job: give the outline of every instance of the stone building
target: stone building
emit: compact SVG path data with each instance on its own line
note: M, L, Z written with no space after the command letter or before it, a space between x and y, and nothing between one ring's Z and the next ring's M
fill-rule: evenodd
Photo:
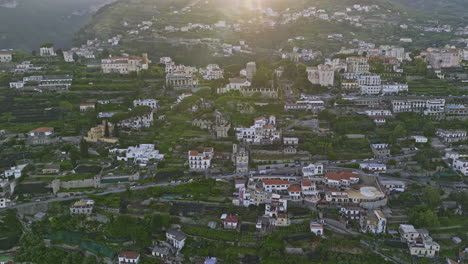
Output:
M244 174L248 173L249 169L249 154L245 147L241 146L239 148L237 144L233 144L233 150L232 159L234 164L236 168L236 173L244 173Z
M313 84L318 84L322 86L333 86L334 84L334 71L331 65L322 64L315 67L307 67L308 80Z

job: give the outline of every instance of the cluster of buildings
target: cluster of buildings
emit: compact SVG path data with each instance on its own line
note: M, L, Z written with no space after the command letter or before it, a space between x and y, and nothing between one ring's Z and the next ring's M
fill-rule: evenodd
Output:
M443 48L429 48L425 51L421 52L420 56L424 58L429 65L434 69L448 68L455 67L459 67L462 61L462 60L466 60L464 49L458 49L454 47L447 46Z
M160 63L165 65L166 81L166 85L168 85L177 88L192 88L198 86L199 80L197 76L196 77L197 69L194 67L182 65L176 65L172 59L168 57L160 57Z
M254 123L251 127L245 128L235 128L236 138L240 141L251 144L272 144L276 141L281 141L281 131L277 130L276 125L276 117L272 115L268 118L264 117L259 117L254 119Z
M119 121L117 125L118 127L130 129L140 129L149 127L153 125L154 121L153 115L153 111L152 109L150 110L140 114L135 115L123 120Z
M160 161L164 159L164 154L160 154L159 150L156 150L154 144L141 144L137 146L131 146L125 149L118 149L116 148L108 150L110 151L108 152L117 154L117 160L122 161L126 161L133 160L133 162L141 166L145 166L151 162L156 162Z
M23 80L21 81L10 82L9 84L10 88L15 89L22 89L28 87L38 89L66 90L71 86L73 79L72 75L45 75L43 76L40 75L36 76L31 76L23 77Z
M303 94L301 94L299 99L286 99L285 102L284 109L287 110L304 110L314 112L314 113L319 112L325 108L325 102L319 98L310 97Z
M446 158L453 169L458 171L465 176L468 176L468 153L462 149L458 150L448 149L445 154L445 158ZM465 133L466 136L466 130L464 133Z
M362 17L357 13L365 13L376 10L380 9L378 5L363 5L357 4L352 6L346 7L345 11L339 11L329 14L325 9L319 9L315 7L309 7L293 13L287 12L283 13L279 23L282 24L286 24L294 22L302 18L308 19L313 18L329 21L347 22L354 26L358 27L362 27Z
M400 236L402 241L407 243L411 256L426 257L433 257L437 256L440 250L440 245L432 239L429 233L426 229L415 229L413 225L402 224L399 226L399 230Z
M123 55L125 56L112 57L106 58L101 60L101 69L103 73L107 74L111 73L128 74L134 72L138 73L142 70L147 70L151 61L148 59L148 55L143 52L142 57Z

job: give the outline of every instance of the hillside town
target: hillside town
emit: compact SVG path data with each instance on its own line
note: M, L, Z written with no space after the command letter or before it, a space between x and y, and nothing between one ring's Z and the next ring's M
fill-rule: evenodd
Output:
M424 23L395 23L387 6L359 4L340 6L340 10L309 6L282 9L263 6L246 8L244 19L215 20L195 16L206 3L195 3L140 21L123 16L119 33L113 37L85 39L79 46L65 49L46 42L31 53L0 46L0 253L0 263L158 263L466 263L468 259L468 41L455 43L446 39L429 44L406 37L376 39L374 43L359 39L361 34L325 30L318 38L335 45L321 49L310 44L311 35L299 35L285 39L273 49L259 48L259 40L245 37L234 42L210 37L191 39L195 35L251 33L259 27L272 29L313 22L356 30L372 26L381 30L392 25L404 32L423 32L427 34L453 34L461 38L467 35L467 26ZM132 45L149 36L172 43L169 50L150 48L152 44Z

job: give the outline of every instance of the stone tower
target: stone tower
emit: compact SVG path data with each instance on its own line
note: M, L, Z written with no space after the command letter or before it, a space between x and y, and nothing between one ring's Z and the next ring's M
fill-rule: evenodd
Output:
M256 73L257 69L256 67L256 63L254 62L248 62L246 66L246 74L247 80L249 80L251 82Z

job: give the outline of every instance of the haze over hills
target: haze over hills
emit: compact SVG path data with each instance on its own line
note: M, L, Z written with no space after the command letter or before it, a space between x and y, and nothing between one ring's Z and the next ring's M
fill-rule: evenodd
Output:
M76 31L83 25L88 22L90 17L105 4L111 3L116 0L82 0L78 1L74 0L0 0L0 48L13 48L17 50L21 50L30 51L37 48L40 44L47 42L54 42L57 47L69 47Z
M76 32L86 24L91 23L89 32L97 34L108 34L121 26L114 23L118 20L124 19L131 20L140 16L154 16L189 5L195 5L201 1L175 0L177 1L160 0L151 2L130 0L119 0L120 4L110 10L104 9L94 20L90 19L100 8L118 0L0 0L0 47L29 51L36 49L41 44L47 42L54 42L58 48L69 48ZM318 0L300 0L292 2L281 0L263 0L255 2L252 7L269 5L274 9L299 8L313 5L329 9L339 9L344 6L352 4L376 4L393 11L408 7L415 14L436 14L435 19L443 19L453 21L461 19L468 6L468 1L462 0L390 0L386 1L380 0L332 0L328 1ZM254 2L236 0L232 1L218 0L220 1L209 1L214 8L210 10L232 8ZM225 12L219 12L215 14L206 14L206 19L215 16L221 21ZM447 14L457 14L451 17ZM120 15L116 17L109 16Z

